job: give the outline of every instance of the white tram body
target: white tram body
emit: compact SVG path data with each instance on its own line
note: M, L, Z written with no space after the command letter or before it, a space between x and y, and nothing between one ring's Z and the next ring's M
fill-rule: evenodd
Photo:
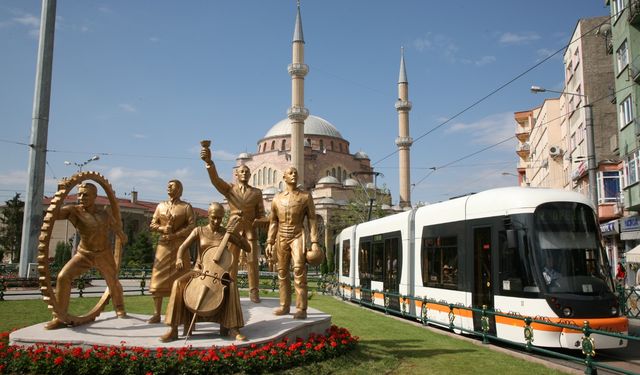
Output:
M346 228L335 239L339 279L345 295L351 299L420 316L425 309L430 323L448 327L452 319L456 327L480 331L481 317L467 309L454 308L451 316L449 305L489 309L506 315L490 315L490 333L500 338L521 343L525 342L523 316L554 323L582 326L587 320L592 328L627 334L629 320L619 314L606 256L602 248L599 227L589 201L581 194L560 190L515 187L494 189L418 208ZM583 334L578 330L533 323L533 345L577 349ZM598 349L625 347L627 341L603 335L593 335ZM552 265L559 269L553 278L548 276ZM424 309L421 302L425 299L430 301ZM383 291L389 296L385 302Z

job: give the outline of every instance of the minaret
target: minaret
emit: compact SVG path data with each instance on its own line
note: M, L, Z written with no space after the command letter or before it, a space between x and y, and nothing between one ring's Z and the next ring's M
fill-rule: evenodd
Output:
M404 59L404 48L401 48L401 53L400 68L398 84L398 99L395 104L398 115L399 135L395 142L398 148L399 158L399 196L399 206L402 208L411 208L410 189L410 150L413 140L410 136L409 131L409 112L412 108L412 104L408 99L408 84Z
M308 67L304 62L304 42L301 19L300 6L300 1L298 0L297 7L297 14L292 44L292 63L288 65L288 71L292 80L292 102L287 114L291 122L291 149L292 163L298 172L298 180L304 189L304 130L304 122L310 113L304 106L304 78L308 72Z

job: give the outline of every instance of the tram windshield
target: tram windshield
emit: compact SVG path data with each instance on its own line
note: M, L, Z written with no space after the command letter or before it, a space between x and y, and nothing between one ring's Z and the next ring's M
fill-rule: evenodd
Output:
M565 293L594 295L612 291L613 284L604 252L599 242L598 231L592 209L583 204L565 202L544 204L537 208L534 214L536 235L534 237L536 242L535 261L543 288L552 293Z

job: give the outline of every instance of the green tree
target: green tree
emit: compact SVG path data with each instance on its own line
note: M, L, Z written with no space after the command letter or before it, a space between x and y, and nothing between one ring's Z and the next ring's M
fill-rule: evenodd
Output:
M63 267L66 262L71 258L71 254L72 244L68 241L58 241L55 249L54 264L58 267Z
M12 199L5 201L5 205L0 208L0 251L4 256L4 253L9 253L12 262L18 262L20 258L20 251L24 213L24 202L20 198L20 194L16 193Z
M328 221L326 230L329 230L333 238L343 229L356 224L365 222L369 220L369 215L371 220L387 216L394 212L382 208L382 204L390 205L391 199L388 189L384 186L375 191L370 188L365 188L361 185L355 188L353 197L348 200L347 204L333 211ZM325 260L327 271L332 272L335 270L335 261L332 247L326 251L327 256Z
M134 238L129 240L129 243L125 246L122 264L127 267L134 267L151 266L154 260L154 245L151 237L149 233L145 231L141 231Z

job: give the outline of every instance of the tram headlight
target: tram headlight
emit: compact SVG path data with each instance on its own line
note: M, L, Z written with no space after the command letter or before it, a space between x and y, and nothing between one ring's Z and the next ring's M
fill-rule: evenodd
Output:
M570 317L572 314L573 313L571 308L569 307L564 307L562 310L563 315L566 317Z
M614 316L618 314L618 310L616 306L612 306L611 309L611 314Z

